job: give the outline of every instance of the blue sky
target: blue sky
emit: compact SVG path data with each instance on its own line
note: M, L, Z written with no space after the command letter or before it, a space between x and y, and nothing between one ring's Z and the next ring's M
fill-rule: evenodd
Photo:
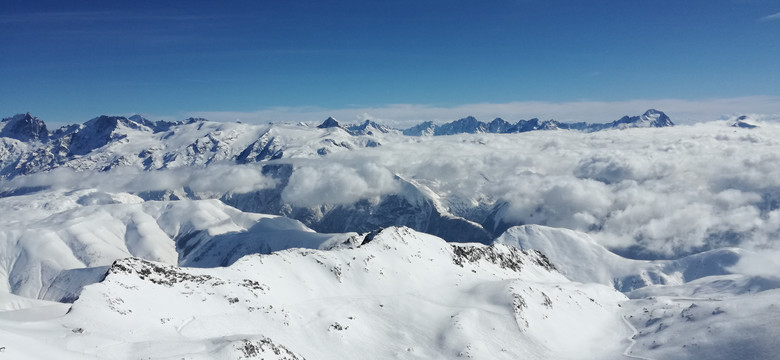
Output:
M340 111L352 109L386 109L390 103L450 109L470 104L506 104L516 102L572 103L583 102L616 103L641 100L655 108L654 100L713 101L770 96L775 105L780 92L780 4L776 0L596 1L535 0L457 1L234 1L230 2L194 1L188 3L101 1L27 1L5 0L0 18L0 116L29 111L48 122L65 123L82 122L97 115L142 113L162 117L175 117L193 113L226 114L266 114L253 120L274 120L274 109L311 109Z

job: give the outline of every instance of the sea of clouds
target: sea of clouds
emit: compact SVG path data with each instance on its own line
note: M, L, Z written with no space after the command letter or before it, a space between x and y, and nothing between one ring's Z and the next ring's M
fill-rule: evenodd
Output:
M498 217L507 224L540 224L583 231L611 249L634 249L633 253L651 257L675 257L711 248L735 246L756 250L780 249L780 124L762 121L757 129L731 128L725 120L669 128L604 131L590 134L565 131L540 131L517 134L489 134L424 137L386 136L379 147L342 151L311 159L286 159L274 161L293 165L294 170L281 194L284 201L296 206L351 204L359 200L402 192L401 179L410 179L429 188L454 213L482 223L489 210L501 207ZM278 180L263 175L261 165L239 165L219 164L200 168L181 168L149 172L119 168L106 173L83 173L64 169L15 179L4 185L5 189L21 186L52 186L62 188L100 188L104 190L136 192L187 187L196 192L217 194L249 192L276 187Z
M607 247L622 249L637 247L653 254L671 257L700 250L725 246L738 246L754 249L776 248L780 231L780 129L775 123L762 123L761 128L749 130L729 127L727 121L658 129L634 129L586 134L566 131L536 132L509 135L489 134L410 139L363 151L336 153L307 166L308 171L326 174L370 164L388 171L363 172L353 183L345 178L337 181L350 189L363 188L363 183L385 184L371 188L362 197L376 196L380 192L393 192L394 188L387 178L388 172L426 184L448 204L506 204L501 216L505 222L517 224L542 224L588 232ZM328 202L352 203L357 194L348 190L342 199L329 193ZM311 195L306 199L310 205L320 200L304 186L296 189Z

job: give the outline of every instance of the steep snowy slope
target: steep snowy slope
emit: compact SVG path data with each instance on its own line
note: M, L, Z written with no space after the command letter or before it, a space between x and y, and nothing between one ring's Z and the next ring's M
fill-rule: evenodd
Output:
M185 264L189 266L224 266L249 253L264 253L294 247L315 248L341 242L353 234L333 235L315 233L296 220L270 215L244 213L215 200L154 201L144 202L136 196L121 193L115 194L91 190L68 192L46 192L0 199L0 207L10 210L0 221L0 289L29 297L56 300L74 299L81 285L99 280L106 269L114 260L131 256L172 264Z
M586 234L566 229L554 228L536 225L512 227L494 241L524 249L532 249L544 253L559 270L563 274L574 281L586 283L598 283L613 286L619 291L626 292L653 284L668 285L678 285L707 276L730 274L729 268L737 263L746 250L731 248L716 249L672 260L660 260L648 261L627 259L615 254L596 242Z
M361 246L327 251L294 249L267 255L249 255L227 268L189 269L136 259L124 259L113 264L104 282L88 286L66 316L36 323L14 323L0 320L0 330L12 329L29 342L42 341L50 346L100 358L125 359L224 359L247 358L327 359L412 358L578 359L583 358L620 359L629 330L617 312L625 297L606 286L573 284L557 273L542 255L501 245L449 245L440 239L404 228L390 228L364 240ZM17 354L36 353L10 342L6 347Z
M767 359L776 357L780 350L780 344L777 340L780 335L780 277L761 277L736 274L702 278L683 285L671 286L652 286L629 293L635 299L625 304L626 318L636 330L635 343L631 353L648 358L661 359Z

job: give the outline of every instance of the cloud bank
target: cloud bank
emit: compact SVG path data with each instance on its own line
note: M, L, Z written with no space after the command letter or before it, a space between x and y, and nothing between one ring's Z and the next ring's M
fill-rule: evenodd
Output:
M286 158L273 162L291 164L294 169L285 187L279 189L283 201L296 206L315 207L322 205L349 204L403 191L398 178L409 179L430 189L437 202L448 208L451 213L485 225L501 223L507 225L538 224L584 231L606 246L644 256L676 257L706 249L733 246L756 250L780 249L780 123L756 120L757 129L733 128L725 121L661 128L614 130L587 134L571 131L540 131L516 134L486 134L433 137L408 137L390 134L376 134L381 146L370 148L353 147L321 156L305 151L300 152L304 158ZM64 189L93 188L114 192L125 191L134 192L188 188L215 198L227 192L239 193L274 188L278 183L262 174L261 165L214 164L207 167L188 167L148 172L120 167L106 173L91 173L60 169L48 173L16 178L2 185L6 188L25 186L51 186ZM297 128L295 133L320 130ZM313 144L317 146L326 139L317 137ZM336 130L331 136L350 136ZM291 137L284 141L309 141Z
M403 143L389 144L370 151L336 153L322 160L348 168L360 163L373 163L405 178L413 179L431 188L454 213L482 223L492 210L499 207L498 218L510 224L540 224L588 232L601 243L615 249L639 248L646 253L672 257L705 249L727 246L740 246L752 249L780 248L780 152L780 124L764 123L755 131L732 128L722 121L712 123L663 129L638 129L587 134L559 131L507 135L491 134L413 139Z
M296 206L315 206L323 204L329 204L333 205L354 203L362 199L373 198L384 194L397 192L400 187L393 174L385 168L372 163L346 163L319 161L297 167L291 176L287 185L282 192L282 200Z
M277 183L273 179L263 176L261 166L254 165L214 164L208 167L185 167L152 171L143 171L135 168L125 167L120 167L108 172L77 171L69 168L57 168L45 173L39 173L15 178L0 186L0 190L6 191L26 187L44 187L56 189L97 189L110 192L135 192L178 190L187 188L197 193L244 193L273 187Z

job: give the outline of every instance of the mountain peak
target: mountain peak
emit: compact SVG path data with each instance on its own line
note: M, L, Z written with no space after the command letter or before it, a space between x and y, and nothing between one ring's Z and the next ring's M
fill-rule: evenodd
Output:
M654 109L649 109L640 117L644 121L649 121L649 127L665 127L674 125L671 120L666 114L661 111Z
M434 131L434 135L450 135L464 133L484 133L487 131L488 125L479 121L474 116L467 116L467 117L445 124L435 127Z
M668 116L661 111L654 109L650 109L640 116L624 116L620 119L611 123L606 124L605 128L615 128L619 129L632 128L665 127L674 126L674 124ZM595 130L602 130L599 128Z
M0 137L7 137L16 139L22 141L34 141L32 140L44 141L48 140L50 134L43 121L27 112L26 114L18 114L12 117L2 119L0 131Z
M741 115L743 116L739 116L736 120L731 126L734 127L750 129L756 128L759 126L754 124L754 122L752 118L746 115Z
M321 129L328 128L337 127L341 127L340 123L335 119L332 117L328 117L323 123L317 126L317 128L323 128Z

